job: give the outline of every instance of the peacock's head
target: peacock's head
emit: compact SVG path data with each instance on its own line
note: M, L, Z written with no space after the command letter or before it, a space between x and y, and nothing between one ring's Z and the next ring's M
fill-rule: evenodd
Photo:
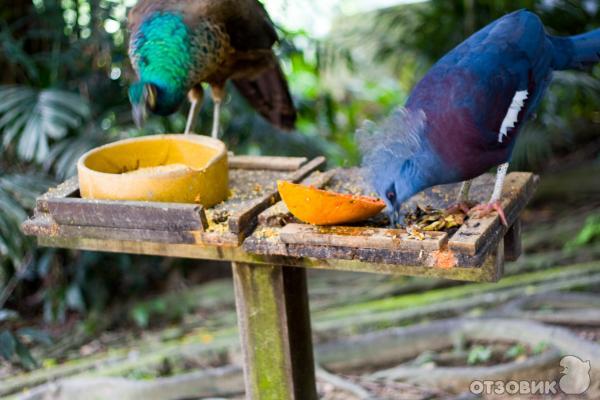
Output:
M185 97L180 90L168 88L169 87L143 81L139 81L132 84L129 89L129 96L132 107L133 118L138 128L142 126L149 112L165 116L174 113L178 108Z
M133 120L138 128L142 126L149 112L153 112L156 108L157 102L157 87L153 84L141 82L136 82L129 87L129 98L132 105Z

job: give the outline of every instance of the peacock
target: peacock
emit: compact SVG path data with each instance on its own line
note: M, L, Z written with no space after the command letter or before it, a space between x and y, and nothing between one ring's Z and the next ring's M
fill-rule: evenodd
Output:
M202 82L210 85L214 105L212 137L218 138L221 106L226 95L225 84L230 79L237 89L260 114L274 126L287 130L295 128L296 113L286 80L272 46L279 40L272 21L264 8L258 0L140 0L129 13L129 26L130 32L129 55L139 80L130 86L129 95L133 110L133 117L138 127L143 123L149 112L160 115L170 115L180 107L187 95L191 104L185 130L186 134L192 132L203 96Z

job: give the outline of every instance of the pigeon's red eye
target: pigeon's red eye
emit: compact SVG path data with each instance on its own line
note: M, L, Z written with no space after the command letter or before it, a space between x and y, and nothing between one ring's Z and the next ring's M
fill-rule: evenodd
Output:
M395 193L391 191L387 192L386 196L389 200L393 202L395 198Z

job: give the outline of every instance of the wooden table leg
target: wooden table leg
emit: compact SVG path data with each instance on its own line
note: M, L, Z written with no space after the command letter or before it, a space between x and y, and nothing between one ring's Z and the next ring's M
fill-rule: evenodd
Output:
M233 271L238 321L244 359L244 372L247 398L253 400L317 400L306 274L306 270L299 268L239 263L232 263Z
M505 257L507 261L516 261L520 256L522 252L521 235L521 221L518 217L509 229L506 234L504 238L505 250Z

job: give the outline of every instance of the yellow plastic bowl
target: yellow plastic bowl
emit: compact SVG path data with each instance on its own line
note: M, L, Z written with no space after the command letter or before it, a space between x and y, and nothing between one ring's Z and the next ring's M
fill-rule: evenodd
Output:
M223 142L206 136L170 134L141 137L123 140L93 149L80 158L77 164L81 197L91 199L147 201L163 202L196 203L210 207L224 200L228 193L228 172L227 149Z

